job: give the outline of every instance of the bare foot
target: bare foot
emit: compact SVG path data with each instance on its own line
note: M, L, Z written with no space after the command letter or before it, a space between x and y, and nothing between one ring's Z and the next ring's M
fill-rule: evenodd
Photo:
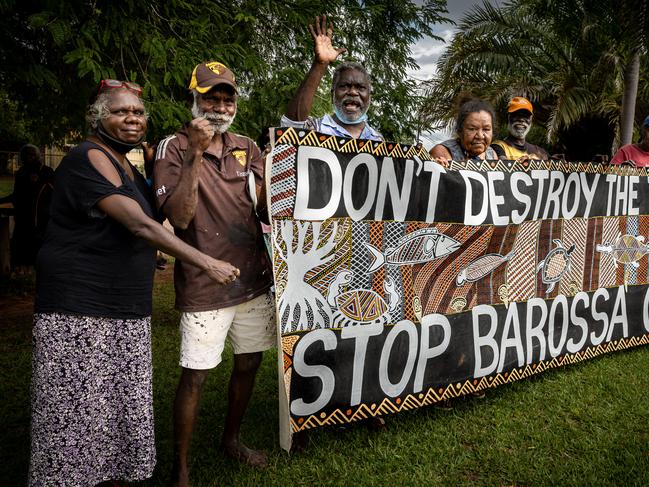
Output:
M248 448L241 441L236 443L222 443L221 446L225 455L230 458L249 465L253 467L262 469L268 467L268 461L267 456L264 452Z
M174 468L172 472L172 476L171 480L170 487L190 487L189 481L188 470L182 470L178 471Z

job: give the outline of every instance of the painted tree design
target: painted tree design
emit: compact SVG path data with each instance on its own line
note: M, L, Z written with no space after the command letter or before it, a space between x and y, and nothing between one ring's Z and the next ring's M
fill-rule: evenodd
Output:
M282 323L282 333L330 327L332 323L332 312L325 297L316 289L305 281L305 276L310 270L327 263L334 257L335 252L337 229L337 222L333 222L330 233L321 239L323 227L322 222L301 222L285 220L276 223L279 230L276 235L281 237L281 242L274 238L274 245L279 257L287 263L287 281L279 300L279 316ZM311 234L311 243L308 242L309 230Z

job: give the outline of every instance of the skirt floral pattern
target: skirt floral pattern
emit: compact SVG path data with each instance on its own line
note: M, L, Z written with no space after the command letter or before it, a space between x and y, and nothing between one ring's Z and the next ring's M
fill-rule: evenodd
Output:
M32 402L30 486L51 486L90 487L107 480L136 481L151 477L155 464L155 454L152 397L152 376L150 330L150 317L138 319L119 319L46 313L34 315L32 373Z

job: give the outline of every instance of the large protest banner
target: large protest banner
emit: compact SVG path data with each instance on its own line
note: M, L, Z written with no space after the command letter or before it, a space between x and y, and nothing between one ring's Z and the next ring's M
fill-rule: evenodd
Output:
M342 138L304 130L275 128L275 143L267 170L280 350L280 408L284 415L282 446L288 447L291 432L408 410L496 386L606 353L649 343L648 248L644 240L649 233L649 174L645 169L536 161L517 163L511 161L453 162L449 171L429 160L428 153L409 145Z

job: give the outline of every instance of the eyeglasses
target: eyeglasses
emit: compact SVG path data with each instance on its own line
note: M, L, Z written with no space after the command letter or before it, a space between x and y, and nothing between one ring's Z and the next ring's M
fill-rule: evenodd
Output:
M135 83L128 81L123 81L112 79L102 79L99 86L98 94L108 89L114 89L123 87L135 93L139 97L141 97L142 91L142 87Z

